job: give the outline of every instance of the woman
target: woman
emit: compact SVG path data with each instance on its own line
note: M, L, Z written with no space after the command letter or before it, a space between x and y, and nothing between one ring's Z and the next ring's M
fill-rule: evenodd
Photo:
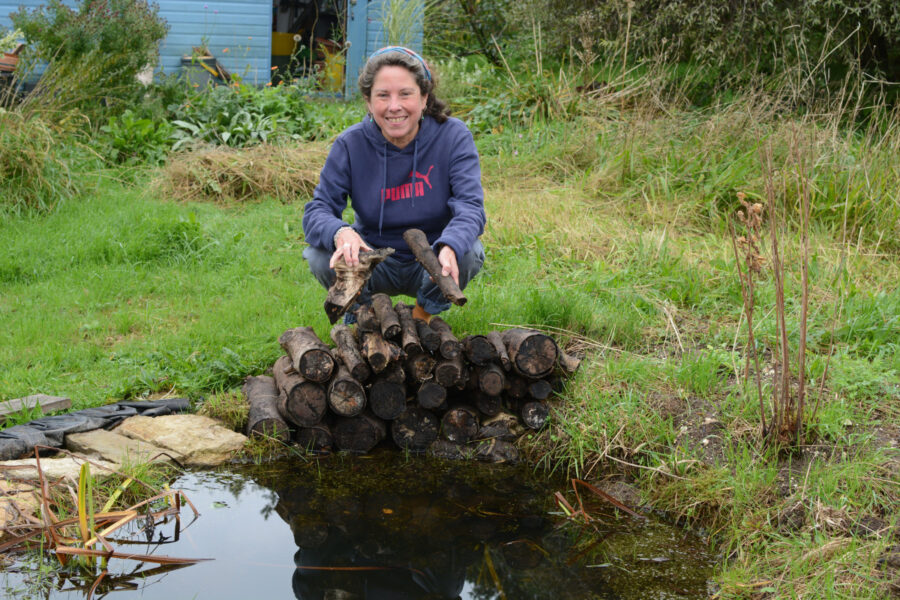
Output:
M358 301L369 302L372 293L403 294L417 298L413 316L428 321L430 316L447 310L451 305L415 259L401 234L412 227L424 231L438 257L444 275L452 276L463 289L484 263L484 251L479 239L486 221L478 155L470 132L460 120L450 118L446 104L434 96L434 79L425 61L412 50L392 45L372 53L357 81L369 112L364 120L341 133L332 146L311 201L306 204L302 221L308 247L302 252L317 280L328 289L334 282L334 264L340 257L351 265L358 264L359 251L391 246L396 252L375 268ZM350 197L355 217L352 227L340 219Z

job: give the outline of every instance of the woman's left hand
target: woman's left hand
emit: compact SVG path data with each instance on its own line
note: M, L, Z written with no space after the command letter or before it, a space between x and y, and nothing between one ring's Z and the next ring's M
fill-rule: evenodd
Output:
M450 246L445 245L441 247L438 255L438 259L442 269L442 275L447 276L451 276L458 286L459 284L459 269L456 254Z

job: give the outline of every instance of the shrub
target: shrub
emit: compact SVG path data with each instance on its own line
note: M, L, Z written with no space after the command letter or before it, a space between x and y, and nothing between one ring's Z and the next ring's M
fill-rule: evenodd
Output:
M40 82L31 95L30 101L37 104L40 110L66 111L75 108L85 114L89 121L109 110L122 110L126 101L133 98L142 87L136 78L137 73L156 60L159 42L166 36L167 25L158 15L158 8L142 0L83 0L73 9L59 0L48 0L46 4L32 10L22 9L10 15L14 25L22 31L27 43L24 59L27 71L47 63Z
M128 109L120 117L112 116L106 126L102 127L98 140L103 148L105 156L116 164L134 165L145 163L156 165L164 161L171 146L171 139L173 128L167 121L155 121L149 118L137 116L132 110Z

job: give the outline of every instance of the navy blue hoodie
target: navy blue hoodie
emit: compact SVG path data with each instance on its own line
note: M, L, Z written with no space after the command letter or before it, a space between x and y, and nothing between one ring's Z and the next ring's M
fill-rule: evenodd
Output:
M333 238L339 228L346 225L340 218L349 198L355 214L354 228L371 248L392 247L400 260L413 260L412 253L402 238L403 231L410 228L421 229L436 250L441 245L449 245L460 259L483 232L486 220L480 174L480 163L471 133L461 121L451 117L441 125L429 116L424 119L414 140L401 150L386 140L375 122L367 117L363 122L352 126L339 135L332 147L311 200L305 206L303 220L305 239L311 246L331 251L335 250Z

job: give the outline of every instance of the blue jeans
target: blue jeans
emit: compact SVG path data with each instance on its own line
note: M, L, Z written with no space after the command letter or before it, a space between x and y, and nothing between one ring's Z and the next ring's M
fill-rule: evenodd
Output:
M436 285L422 266L416 260L405 262L390 256L375 267L370 278L358 298L358 303L369 303L373 293L384 293L392 296L402 294L416 298L419 305L428 313L434 315L449 309L451 304ZM303 256L309 264L311 271L321 285L327 289L333 285L336 276L334 270L328 267L332 252L309 246L303 250ZM464 289L470 280L480 271L485 259L484 249L480 241L476 240L472 248L462 257L457 257L460 289Z

